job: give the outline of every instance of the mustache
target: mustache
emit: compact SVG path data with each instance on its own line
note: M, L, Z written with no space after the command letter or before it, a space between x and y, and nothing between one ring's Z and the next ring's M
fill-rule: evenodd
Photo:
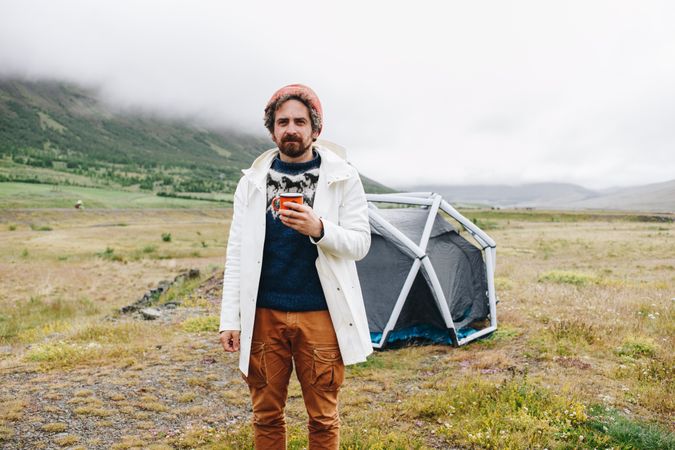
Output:
M287 135L283 137L282 138L282 142L302 142L302 140L300 136L294 135Z

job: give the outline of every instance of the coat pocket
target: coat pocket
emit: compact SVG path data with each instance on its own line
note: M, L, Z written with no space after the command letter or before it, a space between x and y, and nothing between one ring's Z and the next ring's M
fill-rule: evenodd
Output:
M313 352L312 381L312 385L317 389L327 391L334 391L339 389L344 380L344 366L338 346L332 346L330 347L315 348Z
M265 355L265 343L258 341L252 341L249 363L249 372L247 377L242 374L242 376L249 386L255 388L263 388L267 383L267 367Z

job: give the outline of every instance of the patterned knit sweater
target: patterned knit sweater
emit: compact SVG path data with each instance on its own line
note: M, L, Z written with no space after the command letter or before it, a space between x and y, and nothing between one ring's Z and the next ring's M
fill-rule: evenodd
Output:
M326 302L315 265L318 255L316 247L307 236L303 235L282 223L273 201L275 197L282 193L302 193L304 203L311 207L313 203L316 185L319 176L320 156L314 151L314 159L303 163L289 163L281 161L278 156L273 162L267 177L267 199L266 228L261 275L258 294L257 307L269 308L284 311L306 311L327 310Z

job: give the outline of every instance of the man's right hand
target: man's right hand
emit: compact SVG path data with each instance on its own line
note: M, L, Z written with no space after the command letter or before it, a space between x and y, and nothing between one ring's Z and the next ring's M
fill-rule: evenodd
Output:
M225 352L234 352L239 351L240 347L240 330L225 330L220 333L220 340Z

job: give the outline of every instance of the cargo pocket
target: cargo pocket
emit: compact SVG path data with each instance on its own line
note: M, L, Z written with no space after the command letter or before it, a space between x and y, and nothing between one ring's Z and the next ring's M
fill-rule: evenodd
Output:
M265 342L253 341L251 345L251 350L249 364L249 372L247 377L242 375L247 384L251 387L258 388L264 387L267 383L267 370L265 358Z
M312 381L312 385L317 389L327 391L337 391L344 381L344 368L338 346L328 348L315 348L313 352Z

